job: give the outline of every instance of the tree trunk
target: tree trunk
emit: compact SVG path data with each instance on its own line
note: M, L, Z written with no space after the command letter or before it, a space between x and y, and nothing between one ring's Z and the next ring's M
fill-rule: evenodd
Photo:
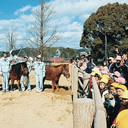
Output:
M41 30L40 40L41 38L40 43L40 51L42 60L44 60L44 56L43 49L44 51L43 42L43 0L41 0L41 25L40 32Z
M105 35L105 58L106 64L108 59L107 48L107 35Z

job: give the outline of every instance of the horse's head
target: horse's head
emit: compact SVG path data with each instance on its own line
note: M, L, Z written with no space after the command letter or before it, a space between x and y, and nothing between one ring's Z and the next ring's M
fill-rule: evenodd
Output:
M27 66L28 65L24 62L22 62L21 65L21 69L23 73L23 75L28 76L29 72Z
M63 71L62 72L65 77L68 78L70 77L69 68L69 64L64 64L63 67Z

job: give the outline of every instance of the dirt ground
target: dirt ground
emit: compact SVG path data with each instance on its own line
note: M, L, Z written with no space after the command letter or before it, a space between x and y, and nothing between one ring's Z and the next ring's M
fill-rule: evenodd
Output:
M62 75L59 82L60 86L60 90L59 91L55 91L55 93L52 93L51 86L51 82L49 81L45 81L45 89L42 93L38 93L36 92L35 83L34 71L33 70L30 74L30 82L33 88L31 92L26 91L24 92L20 92L16 90L12 92L2 93L2 91L0 91L0 128L73 128L73 121L72 108L73 110L71 94L72 96L72 94L70 90L69 90L71 83L72 82L67 81L65 77ZM0 85L1 83L1 76L0 78Z

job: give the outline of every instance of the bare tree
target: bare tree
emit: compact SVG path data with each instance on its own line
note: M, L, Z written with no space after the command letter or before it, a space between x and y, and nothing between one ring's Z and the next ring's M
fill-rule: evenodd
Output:
M10 52L11 49L15 49L16 48L17 36L16 32L16 28L13 23L11 23L7 32L5 36L6 36L5 39L8 51L9 50Z
M43 1L44 0L41 0L41 6L34 11L33 15L35 19L35 21L31 26L29 30L30 37L26 39L28 40L27 41L31 47L36 48L37 48L38 51L41 55L43 60L45 55L44 55L46 48L46 46L51 46L58 41L60 37L58 36L57 31L57 27L52 24L50 24L51 19L55 16L55 13L51 7L48 3Z

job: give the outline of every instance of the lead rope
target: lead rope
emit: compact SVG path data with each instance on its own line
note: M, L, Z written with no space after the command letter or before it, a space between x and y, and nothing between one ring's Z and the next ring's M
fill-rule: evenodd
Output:
M63 71L66 75L70 73L65 71L67 70L65 70L63 66Z

